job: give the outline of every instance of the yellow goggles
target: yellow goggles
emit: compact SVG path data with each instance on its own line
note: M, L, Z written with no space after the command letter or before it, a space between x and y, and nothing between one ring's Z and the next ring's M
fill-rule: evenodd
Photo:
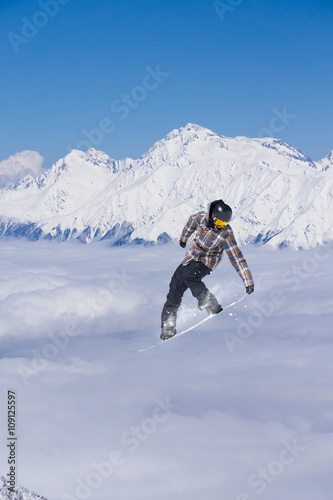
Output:
M228 224L228 222L223 221L217 218L218 217L213 217L214 225L215 223L216 227L221 228L226 227Z

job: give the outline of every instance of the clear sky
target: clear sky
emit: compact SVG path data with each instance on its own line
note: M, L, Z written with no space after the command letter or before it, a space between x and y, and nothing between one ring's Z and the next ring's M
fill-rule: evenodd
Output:
M271 136L280 138L317 160L333 149L332 119L333 113L333 0L225 0L218 2L207 0L39 0L35 1L3 0L0 5L1 23L0 49L1 67L0 92L1 115L0 124L0 161L22 150L38 151L45 159L44 167L48 167L72 148L86 149L92 146L105 152L115 159L139 157L155 142L172 130L192 122L227 136L244 135L250 137Z

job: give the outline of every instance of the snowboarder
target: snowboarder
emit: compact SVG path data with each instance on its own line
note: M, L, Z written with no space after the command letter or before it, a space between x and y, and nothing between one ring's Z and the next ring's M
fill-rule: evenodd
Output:
M204 277L210 274L217 266L221 260L225 249L231 263L242 278L248 294L254 292L254 284L250 270L244 257L239 249L229 222L232 216L232 209L221 200L216 200L210 203L207 213L203 211L191 215L180 236L180 246L184 249L191 234L195 232L195 237L190 250L186 254L182 262L178 267L172 277L168 295L162 311L161 320L162 331L160 338L165 340L176 335L176 326L177 312L180 306L184 292L189 288L192 294L198 300L198 308L201 310L205 309L209 314L216 314L222 311L222 307L218 302L215 296L210 292L202 281Z

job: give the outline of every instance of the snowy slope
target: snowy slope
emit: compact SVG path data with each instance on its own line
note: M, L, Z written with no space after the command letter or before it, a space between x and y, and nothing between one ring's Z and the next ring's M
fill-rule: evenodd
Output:
M36 494L29 491L25 488L20 486L13 492L9 491L6 480L3 476L0 476L0 500L47 500L46 498Z
M205 207L211 199L222 198L234 208L233 226L241 243L251 242L264 243L268 241L275 246L291 245L297 248L309 248L333 238L332 217L333 152L319 162L314 162L300 151L279 140L271 139L226 138L197 125L189 124L185 127L171 132L137 160L114 161L104 153L91 149L86 153L74 150L39 178L25 177L13 187L0 190L0 235L26 236L31 239L48 238L78 238L88 242L95 238L111 238L113 242L119 244L134 240L157 241L177 238L188 216L193 212Z

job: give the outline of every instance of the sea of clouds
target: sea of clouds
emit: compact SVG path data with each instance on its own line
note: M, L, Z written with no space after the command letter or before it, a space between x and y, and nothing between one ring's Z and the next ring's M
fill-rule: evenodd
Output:
M333 345L331 341L333 316L331 244L304 252L248 246L243 249L255 279L255 293L201 327L145 353L131 352L159 341L160 314L172 273L183 257L184 251L174 243L153 247L135 246L112 249L107 242L86 245L73 241L65 243L1 239L0 336L1 429L6 429L6 393L9 388L16 390L18 409L18 482L51 500L95 499L150 500L201 500L206 497L215 500L314 500L331 500L333 453ZM225 256L221 264L205 281L224 306L243 296L244 286ZM179 317L179 328L186 327L206 315L196 309L193 297L186 292ZM7 473L7 450L3 442L0 452L1 474Z

